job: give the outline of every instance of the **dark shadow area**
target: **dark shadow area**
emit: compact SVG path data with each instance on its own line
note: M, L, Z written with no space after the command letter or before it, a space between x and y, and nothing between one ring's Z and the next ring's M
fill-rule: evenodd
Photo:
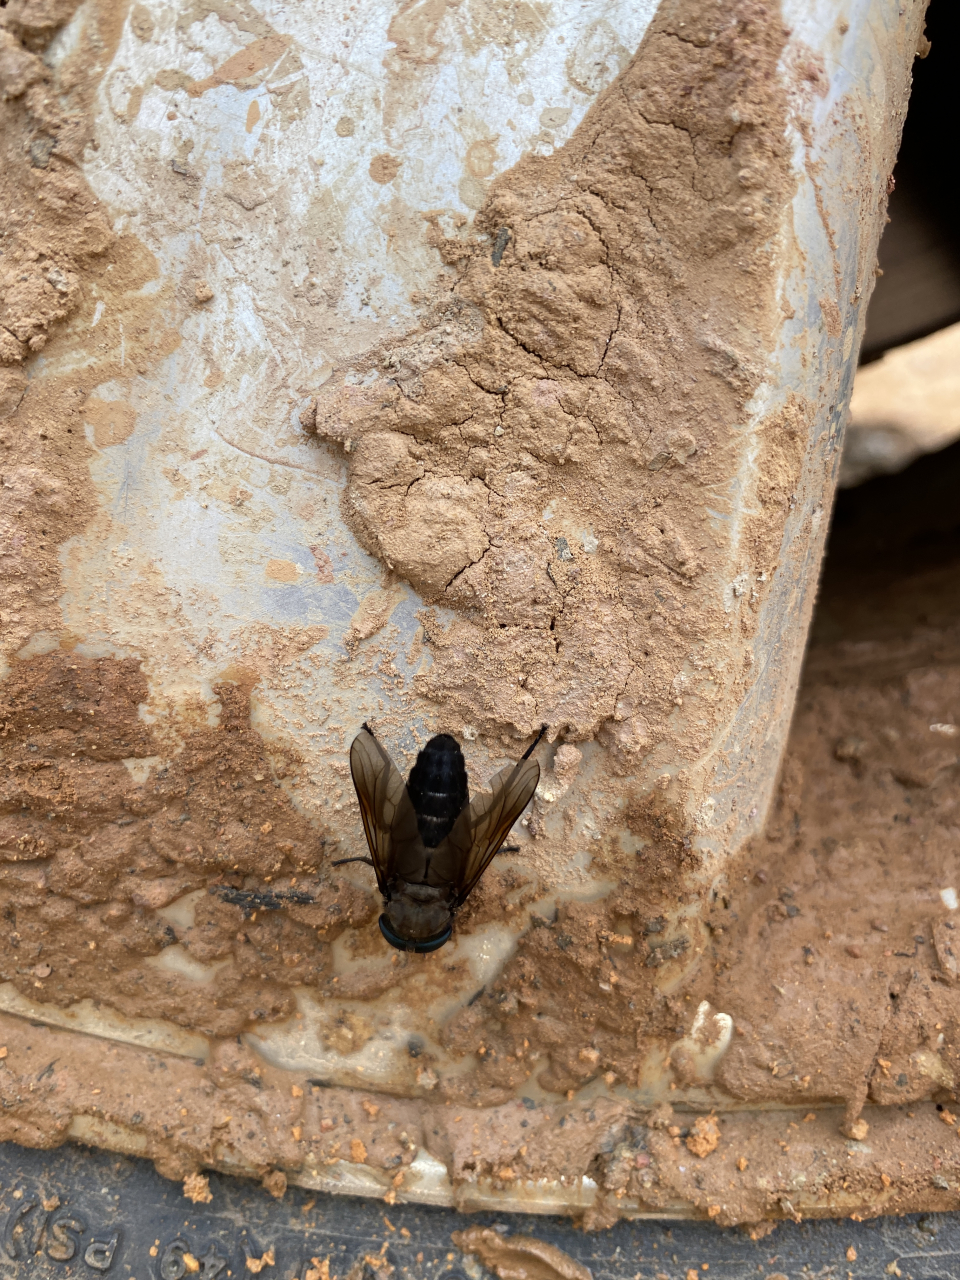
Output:
M913 89L894 176L896 185L889 202L889 222L879 246L879 265L883 274L878 280L869 307L861 361L878 358L886 349L915 339L960 320L960 115L960 94L957 89L956 57L960 48L960 7L955 0L933 0L928 12L926 28L931 47L928 57L915 60Z
M960 616L960 441L938 452L922 456L899 474L877 477L859 486L838 491L817 604L814 614L810 645L841 640L862 642L913 633L918 628L951 628Z

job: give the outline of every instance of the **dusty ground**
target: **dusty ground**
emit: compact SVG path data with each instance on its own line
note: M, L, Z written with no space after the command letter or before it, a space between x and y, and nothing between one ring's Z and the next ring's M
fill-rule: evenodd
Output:
M960 1047L953 936L960 850L957 775L960 731L960 560L957 555L955 485L958 451L954 448L918 464L900 485L884 480L843 495L782 778L777 812L714 913L712 1004L733 1014L739 1028L719 1071L719 1083L736 1098L775 1101L844 1099L853 1120L863 1098L886 1104L912 1101L953 1085Z

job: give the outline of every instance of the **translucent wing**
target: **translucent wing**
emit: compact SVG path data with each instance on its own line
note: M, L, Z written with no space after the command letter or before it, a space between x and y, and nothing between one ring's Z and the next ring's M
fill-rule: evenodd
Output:
M389 882L398 874L410 879L418 861L422 865L423 853L415 813L407 792L406 784L387 753L365 725L351 745L350 756L351 771L359 802L364 830L373 861L379 889L385 895Z
M503 843L512 827L531 799L539 782L540 768L537 760L526 758L504 769L491 779L490 790L475 797L461 815L446 840L458 857L458 892L455 906L459 907L464 902Z

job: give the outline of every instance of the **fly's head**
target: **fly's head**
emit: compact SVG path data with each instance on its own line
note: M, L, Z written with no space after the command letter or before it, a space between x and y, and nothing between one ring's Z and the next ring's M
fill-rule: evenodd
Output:
M385 909L379 920L380 929L385 939L397 949L423 952L437 949L448 940L452 931L453 911L448 890L430 886L401 883L385 903Z

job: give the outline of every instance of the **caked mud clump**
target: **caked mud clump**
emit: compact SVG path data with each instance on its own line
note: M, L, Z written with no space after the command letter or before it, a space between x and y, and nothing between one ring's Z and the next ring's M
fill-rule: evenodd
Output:
M328 841L295 810L276 779L262 739L249 725L249 688L219 684L220 723L182 726L182 746L167 762L155 756L161 745L137 714L148 692L136 660L92 659L58 651L17 664L0 689L0 721L4 722L3 771L0 789L0 975L33 1000L66 1005L89 996L133 1016L159 1016L212 1035L230 1035L253 1021L274 1019L292 1012L294 987L320 984L329 971L331 939L373 917L374 899L323 867L329 857ZM211 967L206 982L184 977L173 965L156 963L175 944L190 961ZM158 911L191 892L198 891L193 925L169 924ZM146 782L133 781L142 760Z
M116 378L123 387L134 371L145 373L178 346L181 338L170 326L168 285L148 294L142 288L160 274L156 260L135 237L114 234L109 213L94 196L80 171L84 150L92 140L89 106L103 71L117 46L126 12L123 5L89 5L82 35L60 68L58 81L41 55L47 43L78 7L76 0L15 0L0 9L0 468L0 642L5 653L15 652L34 632L62 629L60 547L83 529L96 510L82 410L92 388ZM27 377L29 362L41 352L54 365L66 353L68 372L45 369L43 377ZM86 347L94 312L91 293L100 300L95 338ZM84 341L71 343L70 326L83 319ZM76 359L79 349L90 351L90 359Z
M769 420L760 431L756 489L739 507L755 511L737 547L709 516L740 464L747 408L781 321L768 259L789 190L784 109L774 72L786 36L775 9L752 3L729 5L665 4L629 68L601 98L569 143L548 157L527 157L496 182L469 235L446 237L438 220L431 237L456 279L428 326L329 382L303 421L323 439L341 443L350 462L344 513L366 547L431 601L456 607L453 624L424 623L433 664L420 683L446 723L523 736L548 723L552 734L585 740L600 734L620 761L636 762L672 732L666 723L691 683L706 682L739 695L726 667L734 637L723 609L723 584L745 572L751 584L770 580L801 451L796 423ZM674 746L676 760L701 753L724 707L703 699ZM764 587L756 586L741 617L747 636Z

